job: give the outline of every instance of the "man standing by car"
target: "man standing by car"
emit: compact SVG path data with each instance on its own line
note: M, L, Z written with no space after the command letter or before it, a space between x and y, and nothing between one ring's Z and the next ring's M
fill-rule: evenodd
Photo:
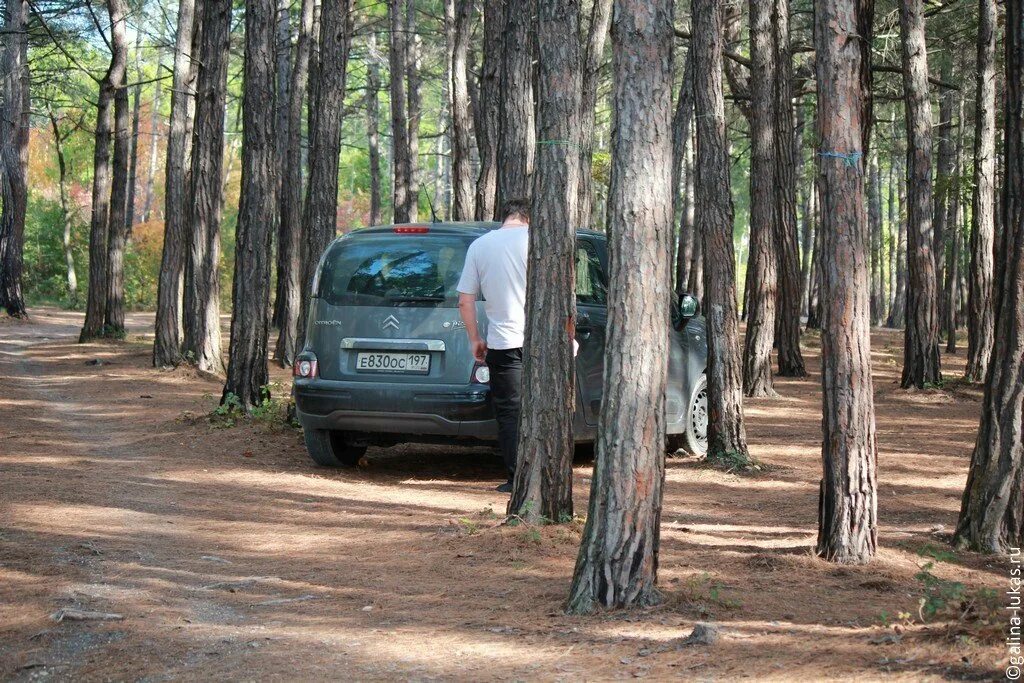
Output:
M521 404L522 354L525 332L525 309L527 262L529 240L530 202L525 199L513 199L503 203L502 214L505 218L500 228L478 238L469 247L458 286L460 315L464 323L475 359L488 365L490 377L490 392L498 428L498 443L507 469L508 481L496 488L501 492L511 492L517 459L518 424ZM476 313L476 299L482 293L488 321L486 340L480 338Z

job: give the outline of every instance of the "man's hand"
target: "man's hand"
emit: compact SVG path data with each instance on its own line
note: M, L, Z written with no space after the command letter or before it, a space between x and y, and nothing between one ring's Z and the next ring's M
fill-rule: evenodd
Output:
M485 341L479 338L475 340L471 340L471 346L474 357L478 362L483 363L486 361L487 346Z

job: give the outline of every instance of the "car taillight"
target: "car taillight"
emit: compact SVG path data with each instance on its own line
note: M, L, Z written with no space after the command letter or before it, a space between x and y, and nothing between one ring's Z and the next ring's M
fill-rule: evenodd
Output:
M426 226L400 226L393 229L393 233L404 234L420 234L429 233L430 229Z
M489 384L490 376L488 365L477 363L474 367L471 376L471 382L482 384Z
M300 378L313 378L317 376L317 359L301 358L295 361L293 365L293 377Z

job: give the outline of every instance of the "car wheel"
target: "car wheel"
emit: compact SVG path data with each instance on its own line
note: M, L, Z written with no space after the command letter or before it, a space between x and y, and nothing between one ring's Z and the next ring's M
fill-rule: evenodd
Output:
M686 429L682 436L682 446L687 452L697 456L705 456L708 450L708 403L707 380L706 375L702 374L695 384L689 400L686 416Z
M367 446L355 446L348 443L343 432L323 430L305 429L304 436L307 451L314 462L320 466L331 467L355 467L367 450Z

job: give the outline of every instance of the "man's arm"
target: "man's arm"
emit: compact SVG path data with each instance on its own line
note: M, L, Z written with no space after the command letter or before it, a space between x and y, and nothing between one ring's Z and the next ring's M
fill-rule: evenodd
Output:
M459 292L459 308L460 316L464 324L470 343L471 349L475 358L480 362L485 362L487 349L485 341L480 338L476 313L476 296L473 294L468 294Z

